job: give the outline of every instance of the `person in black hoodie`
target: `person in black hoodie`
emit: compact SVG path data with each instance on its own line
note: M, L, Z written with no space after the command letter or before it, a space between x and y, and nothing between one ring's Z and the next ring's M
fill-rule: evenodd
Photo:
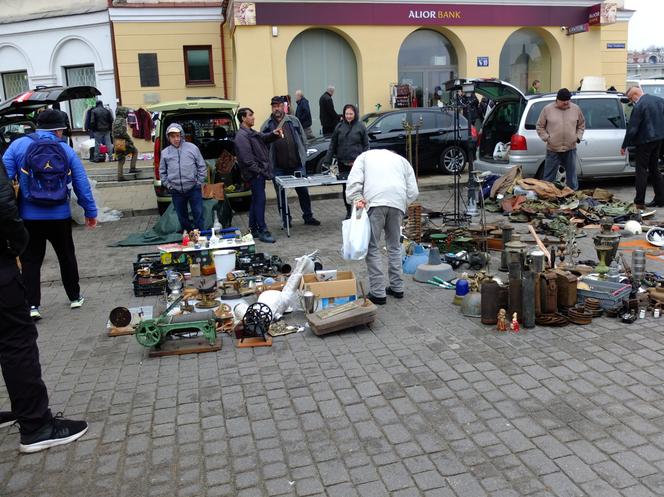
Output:
M37 452L54 446L67 444L81 437L88 429L86 421L72 421L53 416L49 408L48 392L42 378L37 341L37 329L29 313L24 284L17 263L17 258L26 248L29 236L17 208L14 189L9 181L3 164L0 159L0 323L0 364L12 410L0 412L0 428L18 422L20 433L19 452L28 453Z
M365 125L360 121L357 108L351 104L346 104L343 109L343 120L337 124L333 132L330 144L324 162L329 167L333 158L336 158L339 166L339 177L347 178L349 172L352 167L355 160L360 154L369 149L369 143L367 131ZM345 195L345 183L343 186L343 197L346 208L346 220L350 217L352 209L351 205L347 203Z

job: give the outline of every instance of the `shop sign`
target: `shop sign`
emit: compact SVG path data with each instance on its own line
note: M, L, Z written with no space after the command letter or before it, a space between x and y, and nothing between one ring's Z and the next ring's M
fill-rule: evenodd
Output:
M489 57L487 56L478 56L477 59L477 67L489 67Z
M589 29L589 23L584 23L582 24L573 26L568 28L567 31L567 35L572 35L580 33L587 32Z
M271 1L241 2L234 0L234 18L236 25L251 24L254 16L256 25L370 25L433 26L439 25L454 26L514 26L517 19L520 26L572 26L582 24L588 21L589 15L588 7L574 6L566 8L546 5L487 5L460 3L438 4L373 3L353 2L305 2ZM242 7L246 5L254 5L254 7Z
M591 25L607 25L616 23L617 19L617 12L619 8L623 8L624 4L624 0L606 0L602 2L592 6L589 8L588 23Z
M625 49L625 43L607 43L607 49Z

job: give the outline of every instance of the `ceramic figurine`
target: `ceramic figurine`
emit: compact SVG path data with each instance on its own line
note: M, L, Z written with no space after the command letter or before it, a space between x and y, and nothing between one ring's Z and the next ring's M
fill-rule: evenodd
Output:
M514 312L512 318L511 324L510 326L511 330L515 333L518 333L520 329L520 325L519 325L516 312Z
M182 243L182 245L186 247L189 243L190 242L190 238L188 233L185 229L183 232Z
M193 229L190 234L190 238L193 243L196 244L199 242L200 236L200 231L197 229Z
M506 310L501 308L498 313L497 318L497 325L496 330L502 332L506 332L507 329Z

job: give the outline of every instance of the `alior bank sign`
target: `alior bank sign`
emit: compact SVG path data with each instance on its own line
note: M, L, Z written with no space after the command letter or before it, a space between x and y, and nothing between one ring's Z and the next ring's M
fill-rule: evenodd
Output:
M589 22L589 8L580 6L565 7L540 5L488 5L466 4L415 4L344 2L262 2L258 1L251 4L255 6L256 24L263 25L420 25L482 26L572 26Z

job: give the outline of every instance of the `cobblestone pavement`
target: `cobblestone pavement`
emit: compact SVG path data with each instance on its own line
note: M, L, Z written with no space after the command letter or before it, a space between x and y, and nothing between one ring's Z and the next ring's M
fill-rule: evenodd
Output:
M51 251L44 270L44 319L39 322L41 358L53 410L90 421L90 431L79 442L33 455L19 456L17 428L0 430L0 496L323 496L468 497L557 496L638 497L664 494L664 344L661 321L643 320L628 326L602 317L586 327L539 328L518 334L501 334L459 314L448 291L407 281L404 301L389 299L373 327L319 338L307 331L276 339L272 348L236 350L227 336L220 352L151 360L133 337L108 338L103 332L109 309L118 305L151 304L155 298L136 299L130 292L131 261L143 248L116 249L105 246L126 234L152 225L154 217L135 217L104 225L96 231L75 230L86 304L78 311L69 310ZM326 267L347 266L365 278L364 263L343 264L338 255L342 200L321 200L315 204L315 214L324 222L320 228L304 227L296 215L292 238L288 239L277 228L278 244L260 247L288 258L319 247ZM424 204L434 209L442 207L441 193L429 192L421 197ZM0 408L9 408L5 389L0 389ZM246 215L236 219L245 228Z

